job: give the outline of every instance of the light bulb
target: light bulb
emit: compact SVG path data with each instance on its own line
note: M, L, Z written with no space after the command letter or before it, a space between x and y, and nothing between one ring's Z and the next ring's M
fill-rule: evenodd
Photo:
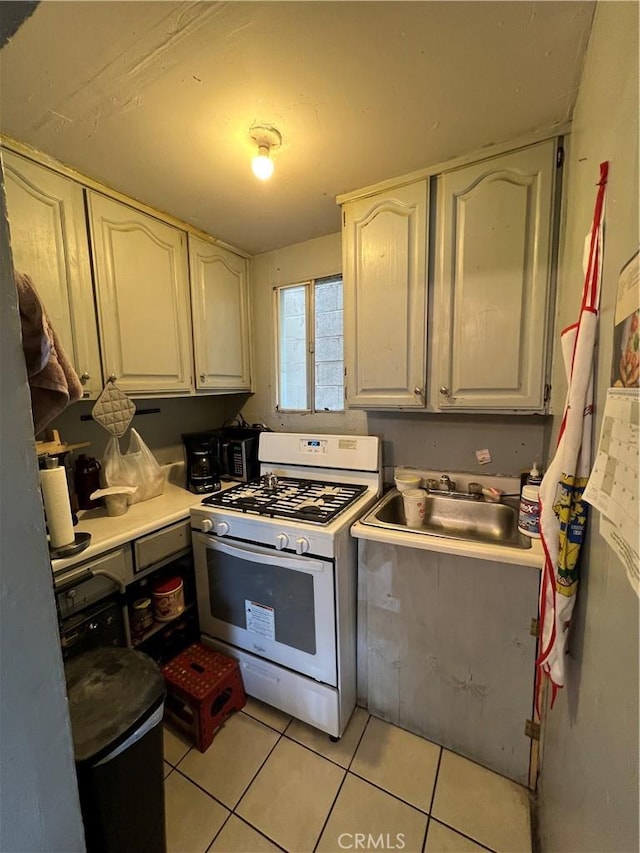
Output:
M259 146L259 152L257 156L252 159L252 170L255 176L261 180L266 180L270 178L274 170L274 165L269 155L269 148L265 146Z

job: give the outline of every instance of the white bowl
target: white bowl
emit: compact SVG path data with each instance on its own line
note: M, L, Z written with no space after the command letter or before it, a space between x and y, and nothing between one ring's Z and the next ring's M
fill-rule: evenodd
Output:
M422 484L422 479L418 474L408 473L396 473L394 479L397 490L403 492L412 489L420 488Z

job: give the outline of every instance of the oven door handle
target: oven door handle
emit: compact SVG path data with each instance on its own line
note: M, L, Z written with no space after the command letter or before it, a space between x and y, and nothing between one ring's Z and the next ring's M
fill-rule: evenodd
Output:
M299 570L321 572L326 569L326 563L303 556L283 555L279 551L277 556L265 549L248 545L237 546L228 544L201 533L194 533L195 538L208 548L214 550L218 550L228 555L242 559L250 559L255 562Z

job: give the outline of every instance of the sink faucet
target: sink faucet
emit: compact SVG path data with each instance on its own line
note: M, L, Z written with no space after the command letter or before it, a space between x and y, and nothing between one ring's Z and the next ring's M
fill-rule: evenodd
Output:
M440 478L439 485L440 490L445 491L455 491L456 483L450 479L450 478L447 474L443 474Z
M476 501L482 497L482 487L476 483L469 483L468 492L456 491L456 482L451 479L448 474L442 474L439 480L433 479L427 479L425 482L425 487L428 493L433 494L445 494L449 497Z

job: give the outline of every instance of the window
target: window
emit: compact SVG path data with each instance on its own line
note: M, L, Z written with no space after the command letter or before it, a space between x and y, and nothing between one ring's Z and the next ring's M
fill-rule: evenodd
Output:
M303 283L275 288L276 305L278 361L278 409L282 411L303 412L344 411L343 303L342 276L332 276Z

